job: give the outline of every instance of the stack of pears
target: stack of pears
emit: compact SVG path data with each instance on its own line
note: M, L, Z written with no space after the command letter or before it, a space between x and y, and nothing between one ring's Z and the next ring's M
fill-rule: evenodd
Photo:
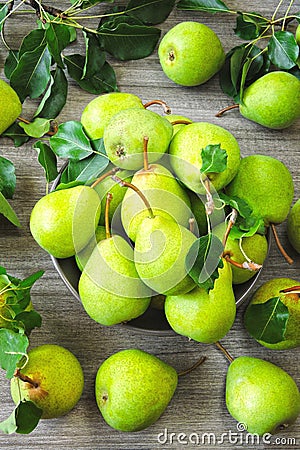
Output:
M112 93L99 96L86 106L82 115L82 123L90 139L102 139L110 163L105 173L85 184L53 191L39 200L33 209L30 220L30 228L33 236L40 246L56 258L75 258L81 272L78 288L84 309L93 319L103 325L112 325L130 320L144 314L154 298L165 299L165 313L170 326L178 333L204 343L213 343L225 336L233 324L236 311L234 285L244 283L258 272L242 264L252 260L259 269L266 259L268 247L264 228L238 238L233 234L226 231L228 226L228 208L219 196L225 190L227 197L241 199L266 226L282 222L288 214L293 195L293 184L290 173L283 163L269 156L255 155L241 159L239 144L228 130L208 122L198 122L176 115L167 118L149 110L137 96L125 93ZM212 234L222 247L217 256L218 262L211 270L204 264L203 271L208 270L207 279L213 274L211 286L204 283L193 274L203 252L203 238L210 240ZM191 260L191 248L199 247L198 254ZM223 157L220 165L218 150Z

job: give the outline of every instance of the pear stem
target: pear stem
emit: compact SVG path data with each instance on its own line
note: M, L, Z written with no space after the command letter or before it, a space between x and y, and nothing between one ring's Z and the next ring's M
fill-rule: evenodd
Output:
M173 125L177 125L182 124L187 125L192 123L192 121L181 119L179 119L177 120L173 121L172 120L171 125L175 126Z
M39 384L35 382L29 377L25 375L20 372L20 369L16 369L15 374L14 372L14 377L15 377L19 379L24 382L31 384L34 388L38 388L39 386Z
M300 286L295 286L281 290L280 289L280 293L295 294L300 294Z
M178 374L179 377L182 376L189 374L191 372L202 364L206 359L205 355L204 357L203 355L197 362L187 369L180 372Z
M189 231L192 233L194 233L195 229L195 220L194 218L190 218L189 221Z
M225 113L230 110L234 109L239 108L239 104L233 104L235 105L231 105L226 107L222 109L216 114L215 113L215 117L220 117Z
M148 145L149 139L146 135L143 139L143 154L144 170L147 171L149 170L148 151Z
M113 196L112 193L108 192L106 196L105 213L105 229L106 239L110 239L111 237L110 227L109 218L109 212L110 204L112 200Z
M221 350L221 351L225 356L230 363L231 363L235 360L234 359L231 355L219 341L218 340L215 344L218 349Z
M148 209L150 219L155 217L152 209L149 202L148 201L144 194L133 184L125 181L119 178L118 176L114 175L111 178L122 187L127 187L135 191L140 197L143 201L147 209Z
M236 221L237 217L238 214L236 209L233 208L231 213L230 216L226 231L224 235L222 243L224 248L225 248L229 234L232 228Z
M156 99L148 102L143 105L145 109L146 109L151 106L157 104L157 105L161 105L163 108L164 113L168 115L171 114L171 109L164 101Z
M213 212L215 207L213 197L211 193L211 186L209 178L206 178L203 182L205 189L206 193L206 197L205 210L207 215L211 215ZM202 178L199 179L202 181Z
M95 182L89 187L94 188L101 182L108 177L109 177L113 175L119 171L120 169L119 167L115 167L98 178L95 181Z
M272 222L271 227L275 240L276 244L280 252L287 262L291 265L295 262L294 261L287 253L283 247L280 241L279 237L277 233L276 227Z
M223 252L223 257L225 258L227 262L236 267L245 270L243 269L247 269L251 271L256 271L262 268L262 265L255 263L251 261L245 261L244 263L240 263L235 261L230 258L230 254L225 252L224 254Z

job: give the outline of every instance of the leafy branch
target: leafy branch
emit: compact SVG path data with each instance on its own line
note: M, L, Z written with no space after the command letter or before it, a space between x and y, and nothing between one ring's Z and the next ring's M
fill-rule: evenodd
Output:
M177 8L184 10L193 10L211 13L213 14L218 13L230 14L236 16L236 26L234 29L235 34L240 38L249 42L235 47L227 53L224 66L220 73L220 82L222 90L238 103L242 103L244 88L260 77L267 73L274 67L281 70L290 71L295 75L300 77L300 71L297 65L297 61L299 56L299 47L292 32L287 30L289 23L295 20L300 21L300 11L291 14L291 10L294 4L294 0L288 0L285 12L283 16L278 17L280 8L283 6L284 0L280 0L271 17L267 18L256 12L246 12L229 9L224 2L217 0L180 0L177 4Z

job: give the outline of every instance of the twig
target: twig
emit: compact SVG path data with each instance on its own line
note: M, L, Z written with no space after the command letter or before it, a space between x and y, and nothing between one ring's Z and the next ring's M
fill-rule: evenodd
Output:
M283 247L278 236L276 228L274 224L271 224L271 228L275 239L276 244L280 252L289 264L292 265L294 261L287 253Z

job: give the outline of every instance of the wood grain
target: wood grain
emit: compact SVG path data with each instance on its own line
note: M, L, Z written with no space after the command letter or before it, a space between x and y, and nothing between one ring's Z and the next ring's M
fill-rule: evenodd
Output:
M251 445L230 442L211 444L181 444L177 441L160 444L157 436L163 432L192 434L215 433L217 440L227 431L237 432L236 423L227 412L224 399L224 385L227 362L214 346L201 345L176 335L160 336L136 332L126 326L102 327L88 318L79 302L74 299L57 274L48 255L38 247L31 236L28 225L31 210L36 201L45 193L45 183L42 168L38 165L36 151L31 148L31 143L15 149L10 140L0 138L0 154L15 162L17 178L17 189L12 205L18 211L23 227L18 230L0 217L0 265L5 266L10 273L23 278L38 269L45 269L45 274L32 290L32 297L35 307L43 315L43 327L32 334L32 347L48 342L65 346L75 354L83 365L85 377L85 387L83 395L77 407L65 417L49 421L41 421L36 430L29 436L0 434L0 449L45 449L49 450L100 449L210 448L221 449L238 448L257 449L270 448L266 443ZM234 134L240 145L243 156L258 153L274 156L285 162L292 174L295 182L295 200L300 197L299 138L300 123L286 130L278 131L267 130L242 118L236 110L229 113L222 118L215 118L216 111L232 102L220 91L217 76L202 86L191 88L176 86L163 75L156 52L144 60L123 63L110 59L117 72L119 90L134 93L146 101L156 98L162 98L171 106L174 113L185 115L196 121L208 121L221 125ZM170 405L156 424L139 433L120 433L107 426L98 412L94 397L94 380L97 369L103 360L113 353L126 348L139 348L157 355L180 371L191 365L202 355L208 356L206 362L195 371L181 379L176 393ZM263 358L277 364L288 371L300 386L299 349L287 351L271 351L260 346L249 337L243 326L242 320L245 305L239 309L235 324L223 342L234 356L245 354ZM235 17L174 10L166 22L160 26L164 33L175 24L184 20L196 20L209 26L219 34L226 51L239 42L233 33ZM292 267L286 263L273 245L258 285L273 277L285 276L299 279L300 257L293 252L286 239L286 224L281 224L278 231L287 249L296 260ZM79 120L84 107L94 96L82 91L72 81L67 103L60 117L60 121ZM253 1L227 1L229 6L269 15L276 5L276 1L271 0L267 2ZM9 391L9 383L1 373L0 384L0 421L9 416L13 406ZM31 27L29 19L15 19L7 30L7 38L10 43L20 40L24 32ZM278 436L296 439L296 444L276 445L275 448L290 449L300 448L300 419L287 432ZM24 109L28 118L35 109L34 102L28 102ZM6 53L2 45L0 51L0 66L2 70Z

